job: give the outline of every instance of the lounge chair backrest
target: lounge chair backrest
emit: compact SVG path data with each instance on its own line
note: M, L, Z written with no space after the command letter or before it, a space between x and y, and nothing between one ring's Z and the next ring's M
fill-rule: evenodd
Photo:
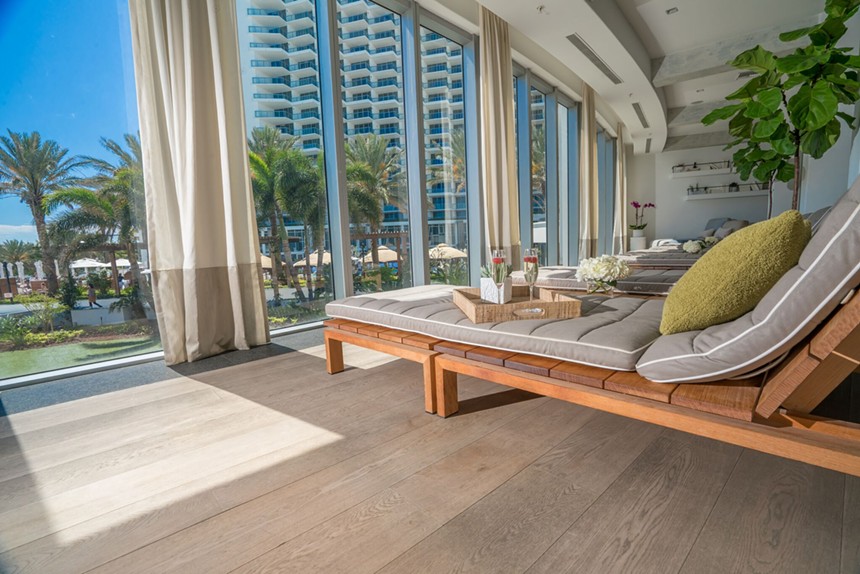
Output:
M659 338L638 361L637 370L648 379L663 382L686 382L718 380L743 375L769 364L795 346L830 314L851 289L856 288L860 282L860 180L840 200L821 223L819 229L805 249L798 264L782 277L761 301L754 310L735 320L700 331L676 334Z

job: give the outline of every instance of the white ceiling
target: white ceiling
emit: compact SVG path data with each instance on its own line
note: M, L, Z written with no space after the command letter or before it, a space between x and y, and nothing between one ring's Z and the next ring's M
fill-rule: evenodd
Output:
M668 138L726 130L725 121L710 127L702 126L694 112L713 107L747 80L738 77L739 70L726 71L725 60L757 42L782 46L776 39L777 33L807 24L806 20L820 14L825 0L478 0L568 66L598 93L625 123L631 135L636 153L643 153L646 139L652 138L651 151L661 151ZM572 33L577 33L624 82L616 86L566 39ZM639 102L650 124L647 129L642 126L630 105ZM677 7L673 15L665 12Z
M711 44L717 41L763 28L789 23L822 12L824 0L614 0L645 46L652 58L662 57L668 54ZM677 13L667 15L666 11L677 7Z

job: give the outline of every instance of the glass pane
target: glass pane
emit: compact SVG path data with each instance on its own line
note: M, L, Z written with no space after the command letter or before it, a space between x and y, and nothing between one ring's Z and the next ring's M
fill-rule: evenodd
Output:
M431 279L433 283L468 285L468 240L466 174L466 151L464 130L463 79L463 61L462 46L431 30L421 27L421 58L424 114L424 132L426 167Z
M249 7L247 3L239 3L239 39L253 188L259 228L270 329L318 319L324 316L324 304L332 299L331 261L326 204L326 187L321 152L323 148L319 80L319 65L315 6L308 0L300 0L271 8Z
M559 214L558 220L559 230L559 264L566 264L568 257L568 247L570 228L568 224L568 210L570 205L569 190L569 144L568 133L569 109L559 103L557 107L558 161L558 200Z
M345 0L338 3L338 20L340 63L343 76L343 96L350 228L354 267L354 288L357 293L395 289L413 284L409 267L408 208L403 101L400 16L368 0Z
M0 136L0 286L0 379L160 350L148 273L143 182L127 4L110 0L96 0L82 4L4 3L0 20L0 67L5 73L0 89ZM62 86L62 96L45 86ZM38 155L49 160L36 162Z
M547 253L546 206L546 133L544 121L545 117L545 95L534 88L530 88L531 120L531 194L533 247L540 249L540 263L545 266Z

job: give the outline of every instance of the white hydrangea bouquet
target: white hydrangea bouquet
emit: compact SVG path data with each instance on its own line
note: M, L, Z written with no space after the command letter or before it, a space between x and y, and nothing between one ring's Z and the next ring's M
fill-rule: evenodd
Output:
M630 268L626 262L614 256L608 255L603 255L598 257L586 259L580 262L576 274L576 280L586 282L589 294L600 292L611 294L617 285L617 281L630 276Z
M696 240L689 240L682 245L682 249L687 253L696 254L716 244L719 240L718 238L711 236Z

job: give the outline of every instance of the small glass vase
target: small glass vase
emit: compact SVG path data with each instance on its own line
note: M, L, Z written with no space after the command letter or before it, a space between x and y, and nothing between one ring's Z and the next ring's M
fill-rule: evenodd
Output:
M613 297L616 286L615 282L608 282L595 280L587 282L587 294L592 294L603 295Z

